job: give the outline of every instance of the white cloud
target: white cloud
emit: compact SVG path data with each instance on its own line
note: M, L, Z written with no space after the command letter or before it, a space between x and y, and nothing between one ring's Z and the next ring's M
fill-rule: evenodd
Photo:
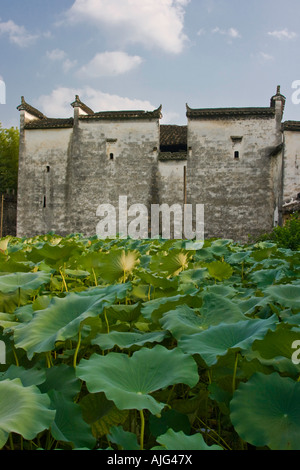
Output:
M105 93L90 87L86 87L78 89L63 87L58 87L52 91L52 93L48 95L43 95L39 97L34 105L49 117L65 118L73 116L73 110L69 104L74 101L76 93L80 96L81 101L83 102L96 112L99 111L137 110L137 109L149 111L153 110L160 105L154 106L148 101L138 100Z
M265 63L274 61L274 56L263 51L261 51L257 53L251 53L250 57L253 59L257 60L261 63Z
M259 57L265 61L273 61L274 59L275 58L271 55L262 51L259 53Z
M204 28L201 28L197 33L198 36L202 36L206 34L206 32Z
M188 38L184 33L184 22L185 8L191 0L79 0L75 0L73 5L67 13L67 17L72 23L87 22L95 24L101 27L104 25L108 27L108 30L114 34L114 39L118 38L123 43L140 43L147 47L157 47L171 53L181 53Z
M234 28L232 28L232 27L226 30L221 29L218 27L217 27L212 30L212 33L216 34L216 33L227 36L229 38L233 39L240 38L241 36L239 32Z
M54 62L62 62L62 66L64 73L67 73L69 70L77 65L77 60L72 60L68 58L66 52L60 49L55 49L51 51L47 51L47 55L48 59Z
M293 39L297 37L298 36L297 33L287 30L289 29L284 29L282 30L277 30L270 32L268 32L268 36L269 35L276 38L280 40L287 39Z
M106 76L114 76L122 74L128 72L133 69L142 63L142 58L138 56L131 56L124 52L120 51L114 51L110 52L98 53L89 63L85 65L79 70L78 75L84 78L94 78Z
M63 60L66 56L66 52L60 49L55 49L51 51L47 51L47 56L50 60L55 61L59 61Z
M14 21L10 20L6 22L0 22L0 35L7 34L11 43L18 45L20 47L25 47L29 46L35 42L38 37L37 35L33 35L28 32L24 26L18 26Z

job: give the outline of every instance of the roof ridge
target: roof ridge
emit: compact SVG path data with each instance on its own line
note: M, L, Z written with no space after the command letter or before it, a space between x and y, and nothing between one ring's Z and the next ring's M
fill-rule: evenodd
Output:
M21 111L23 110L36 117L40 119L47 119L47 117L40 111L36 108L26 102L24 96L22 96L21 99L21 103L17 108L17 110Z

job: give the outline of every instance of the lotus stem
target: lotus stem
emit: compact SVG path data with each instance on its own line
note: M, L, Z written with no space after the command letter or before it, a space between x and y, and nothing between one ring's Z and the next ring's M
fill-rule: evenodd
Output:
M107 332L109 335L110 331L109 324L106 312L106 310L104 307L104 315L107 327Z
M145 420L143 410L140 410L141 425L140 440L140 450L144 450L144 440L145 424Z
M78 341L74 355L73 361L73 365L75 369L76 368L77 362L77 358L81 342L81 327L80 327L78 335Z
M60 273L62 278L63 284L65 288L66 292L68 292L68 290L64 275L63 274L61 269L60 268Z
M14 347L12 347L13 354L16 362L16 366L19 367L19 361Z
M237 352L236 354L234 367L233 376L232 387L232 391L234 394L236 387L236 379L237 367L238 363L239 353Z
M95 285L97 288L98 284L97 279L94 269L94 268L92 268L93 275L94 277Z
M11 450L14 450L14 446L12 433L9 434L9 438L10 446Z

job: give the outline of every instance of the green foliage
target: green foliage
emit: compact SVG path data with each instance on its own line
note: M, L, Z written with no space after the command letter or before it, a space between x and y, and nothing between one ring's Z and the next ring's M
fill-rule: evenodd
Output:
M272 450L299 450L299 388L300 366L295 346L300 339L300 252L277 244L269 240L243 246L228 240L207 240L203 248L187 252L182 241L144 240L102 240L75 235L64 238L49 234L29 239L7 238L0 240L0 341L5 343L6 363L0 365L0 449L16 449L201 450L246 450L254 447Z
M13 189L17 192L18 170L19 148L19 131L17 128L3 129L0 122L0 187L2 192L6 191L6 189Z
M275 227L271 233L262 235L260 238L261 241L271 240L279 246L293 250L300 250L300 218L298 213L296 213L288 220L284 226Z

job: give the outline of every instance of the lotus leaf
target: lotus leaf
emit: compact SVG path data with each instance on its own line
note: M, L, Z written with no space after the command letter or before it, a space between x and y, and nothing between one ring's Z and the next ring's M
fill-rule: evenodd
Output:
M55 411L49 409L50 399L47 394L42 394L35 385L24 387L20 379L8 380L0 381L0 449L4 446L8 438L9 433L13 432L21 435L26 439L30 440L35 438L37 434L45 429L48 429L51 425L55 416Z
M42 272L37 272L33 273L14 273L0 276L0 292L7 294L15 292L19 289L23 291L28 291L35 290L46 284L50 281L50 274Z
M136 352L130 357L120 353L111 353L106 356L95 354L88 360L82 359L76 369L77 376L86 382L90 393L104 392L109 400L113 400L119 409L147 409L153 414L158 414L166 404L157 402L150 394L155 391L179 383L183 383L193 387L197 382L199 378L196 364L193 358L184 354L178 349L169 350L158 344L152 349L144 348Z
M72 292L67 295L63 298L54 297L48 307L40 311L36 311L31 321L27 323L23 323L15 327L14 334L15 344L17 348L22 348L26 350L29 359L33 358L33 353L37 353L50 351L54 348L57 341L63 341L74 336L78 333L81 322L90 317L94 317L102 313L105 306L110 304L114 301L114 296L107 296L99 294L92 295L83 295Z
M295 381L288 377L282 377L276 372L269 375L258 373L254 374L247 383L241 383L239 387L234 394L231 404L231 420L236 430L241 438L255 446L261 447L266 446L273 450L300 450L300 443L299 439L300 427L300 383Z
M223 450L220 446L216 445L208 446L205 442L201 434L196 434L188 436L181 431L176 432L170 428L166 433L156 438L157 442L164 446L159 449L176 450Z
M96 344L103 350L108 349L112 349L116 345L122 349L127 349L134 345L141 346L148 343L159 342L164 340L168 333L165 331L158 331L146 333L138 332L122 332L114 331L108 334L99 334L93 341L92 339L92 344Z
M216 326L212 326L205 331L188 336L186 335L182 336L178 342L178 347L182 349L185 353L192 354L199 354L209 367L217 363L219 357L226 355L229 350L246 351L252 344L255 340L263 338L270 329L276 329L277 318L275 315L265 320L248 320L242 321L232 324L226 324L222 323Z

